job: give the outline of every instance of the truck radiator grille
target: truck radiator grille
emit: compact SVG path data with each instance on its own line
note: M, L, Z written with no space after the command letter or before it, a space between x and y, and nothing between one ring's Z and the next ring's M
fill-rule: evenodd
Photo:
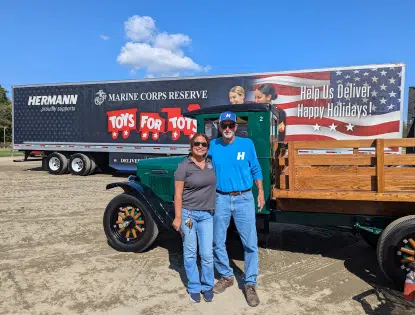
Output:
M149 186L153 191L154 193L166 201L172 201L174 193L174 185L173 178L170 176L156 175L150 175L149 178Z

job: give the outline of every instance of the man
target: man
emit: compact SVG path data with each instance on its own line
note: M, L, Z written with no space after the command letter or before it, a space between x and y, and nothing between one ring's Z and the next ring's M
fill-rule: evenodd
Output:
M265 204L262 180L262 172L252 139L239 137L235 135L238 127L236 115L232 112L222 112L219 118L219 127L222 137L212 140L208 154L212 159L213 166L216 172L217 184L216 205L214 219L214 237L213 246L215 267L221 277L212 290L216 294L221 293L234 284L234 274L229 265L229 260L225 245L227 232L232 215L243 244L245 261L245 268L244 286L247 303L251 306L256 306L260 303L256 292L258 269L258 254L257 235L255 219L255 206L252 188L254 179L258 190L258 206L260 212Z

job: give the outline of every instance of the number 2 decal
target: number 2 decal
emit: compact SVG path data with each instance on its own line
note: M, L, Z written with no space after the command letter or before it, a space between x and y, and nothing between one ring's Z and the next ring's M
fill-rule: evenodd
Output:
M263 116L258 117L260 118L259 121L262 122L263 120Z

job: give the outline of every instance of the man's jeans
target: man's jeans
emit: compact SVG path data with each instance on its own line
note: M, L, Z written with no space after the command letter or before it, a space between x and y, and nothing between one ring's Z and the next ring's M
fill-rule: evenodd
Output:
M184 265L188 281L187 289L189 293L198 293L202 291L207 291L213 288L214 282L213 247L212 249L213 239L213 215L210 211L198 210L190 211L186 209L182 209L182 223L181 225L183 242ZM197 245L199 242L199 253L201 257L201 280L199 277L199 272L197 264ZM185 223L190 216L193 225L190 229Z
M227 232L230 222L231 215L233 217L237 229L241 237L244 249L245 271L245 284L250 284L257 285L258 267L258 250L254 199L252 191L237 196L223 195L216 192L216 207L214 217L214 241L213 246L215 267L221 277L233 277L233 271L229 265L229 260L225 245Z

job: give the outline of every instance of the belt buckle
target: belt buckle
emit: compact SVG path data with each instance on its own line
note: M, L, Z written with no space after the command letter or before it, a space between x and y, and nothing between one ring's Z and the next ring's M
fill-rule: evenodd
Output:
M242 192L240 191L236 192L232 192L231 195L234 196L238 196L242 194Z

